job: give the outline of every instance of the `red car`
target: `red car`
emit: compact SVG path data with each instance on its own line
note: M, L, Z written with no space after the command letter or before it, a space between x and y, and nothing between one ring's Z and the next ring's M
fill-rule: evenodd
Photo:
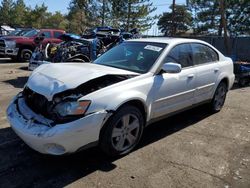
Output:
M31 57L32 53L34 50L36 46L34 40L37 36L41 36L41 35L45 36L43 43L45 45L48 43L58 43L62 42L59 38L59 37L66 32L64 30L52 29L34 29L22 36L10 36L2 37L0 40L0 55L14 59L20 61L28 61Z

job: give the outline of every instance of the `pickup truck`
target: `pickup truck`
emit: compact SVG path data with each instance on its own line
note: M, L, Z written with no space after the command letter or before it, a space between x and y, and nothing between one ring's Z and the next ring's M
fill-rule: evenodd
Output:
M0 40L0 55L11 58L14 60L21 61L28 61L31 57L32 53L36 47L36 44L34 40L37 37L43 35L45 38L42 45L46 45L48 43L58 43L62 42L59 38L61 35L65 33L65 31L56 29L34 29L21 36L10 36L2 37Z

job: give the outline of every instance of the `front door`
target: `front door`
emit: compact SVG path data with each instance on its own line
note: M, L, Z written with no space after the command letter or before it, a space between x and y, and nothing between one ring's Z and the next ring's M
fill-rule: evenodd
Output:
M182 109L191 106L194 102L194 97L196 74L196 70L192 62L192 52L190 44L181 44L174 47L169 53L165 59L163 63L178 63L182 65L182 71L179 73L164 73L157 75L155 75L154 80L154 85L153 87L155 92L154 101L152 105L152 118L156 118Z

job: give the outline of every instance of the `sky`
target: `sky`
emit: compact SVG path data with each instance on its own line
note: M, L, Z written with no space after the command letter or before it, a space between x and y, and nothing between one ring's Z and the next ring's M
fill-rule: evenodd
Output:
M58 11L64 14L68 12L68 8L70 0L24 0L24 1L28 6L35 7L36 4L41 5L43 2L47 6L49 11L52 12ZM152 15L152 16L161 14L164 12L170 11L169 10L169 6L171 5L172 1L173 0L151 0L152 3L153 1L153 5L157 7L157 10L150 14ZM152 27L148 32L147 30L147 34L152 35L158 34L159 33L157 25L156 24L152 26ZM185 4L186 2L186 0L176 0L176 4ZM2 0L0 0L1 3Z

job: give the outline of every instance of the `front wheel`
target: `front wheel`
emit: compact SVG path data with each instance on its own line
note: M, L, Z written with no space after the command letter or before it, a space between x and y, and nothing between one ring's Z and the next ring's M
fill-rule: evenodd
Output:
M30 59L32 55L32 50L28 49L22 49L19 54L18 57L19 60L21 61L25 61L25 62L30 60Z
M221 82L218 86L216 90L213 98L210 104L210 105L212 112L219 112L222 108L224 104L226 98L227 92L227 86L225 82Z
M109 119L107 123L104 127L101 133L100 140L100 146L103 151L108 155L111 156L115 156L124 155L130 152L131 151L136 147L139 142L143 132L144 122L143 116L139 109L133 106L128 105L121 108Z

